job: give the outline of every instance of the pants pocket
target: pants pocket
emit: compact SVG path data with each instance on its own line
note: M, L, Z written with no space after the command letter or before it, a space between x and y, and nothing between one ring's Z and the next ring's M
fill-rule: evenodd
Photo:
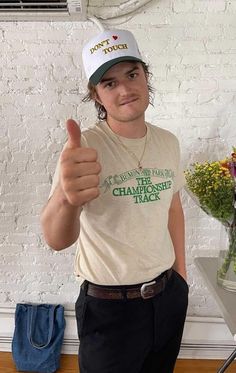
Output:
M183 287L187 290L188 293L189 291L189 286L186 280L176 271L174 271L174 273L176 276L180 283L182 283Z
M79 338L81 338L83 332L83 328L85 316L87 305L86 296L84 291L81 287L80 293L76 302L75 307L76 317L77 325L77 329Z

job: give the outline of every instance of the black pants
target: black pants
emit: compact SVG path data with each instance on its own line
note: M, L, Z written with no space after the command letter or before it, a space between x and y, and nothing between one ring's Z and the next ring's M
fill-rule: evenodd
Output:
M87 295L82 288L76 304L76 314L79 339L80 337L79 364L81 373L173 373L176 360L179 352L188 303L188 286L184 279L174 271L167 284L164 291L152 298L145 300L141 298L129 300L107 300L95 298Z

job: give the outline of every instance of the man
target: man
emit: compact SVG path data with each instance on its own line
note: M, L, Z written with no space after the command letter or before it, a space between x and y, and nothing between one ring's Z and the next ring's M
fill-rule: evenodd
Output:
M80 340L79 361L81 373L169 373L173 372L181 341L188 300L188 287L186 280L184 245L184 217L178 190L184 185L184 178L179 165L180 152L177 138L169 132L145 122L145 112L149 104L148 66L142 61L136 41L130 32L121 30L107 30L93 38L83 49L83 62L88 79L89 97L94 100L100 118L105 119L81 134L79 126L72 120L67 121L68 140L61 154L49 201L43 211L41 219L46 242L55 250L61 250L78 241L78 248L75 263L75 273L82 281L81 290L76 305L77 326Z

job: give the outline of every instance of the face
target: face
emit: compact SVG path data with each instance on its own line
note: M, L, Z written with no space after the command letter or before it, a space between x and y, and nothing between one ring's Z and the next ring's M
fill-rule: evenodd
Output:
M143 69L142 64L137 62L126 61L117 64L110 68L104 75L101 81L96 87L96 91L94 99L104 106L107 112L107 119L108 123L115 122L125 122L136 121L137 119L144 118L144 114L149 104L149 94L147 81L147 77Z

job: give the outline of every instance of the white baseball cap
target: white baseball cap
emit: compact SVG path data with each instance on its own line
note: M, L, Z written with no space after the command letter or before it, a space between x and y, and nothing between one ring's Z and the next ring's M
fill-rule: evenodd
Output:
M106 72L110 68L114 65L122 61L132 60L142 62L142 58L140 53L138 47L137 43L132 33L128 31L124 30L112 29L114 30L106 30L99 34L93 38L84 46L82 54L83 63L85 72L88 80L95 85L99 83L102 77Z

